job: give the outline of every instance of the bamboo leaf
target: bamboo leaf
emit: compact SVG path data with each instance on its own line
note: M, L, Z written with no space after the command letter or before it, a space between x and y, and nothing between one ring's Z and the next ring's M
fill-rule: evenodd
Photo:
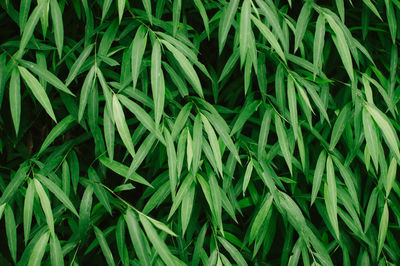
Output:
M46 92L42 86L39 82L26 68L19 66L18 68L21 75L24 80L29 88L31 89L32 93L39 102L44 108L51 118L56 122L56 118L51 104Z
M45 252L46 251L46 247L48 243L49 237L49 232L46 232L42 234L42 235L38 240L34 246L28 263L28 266L40 266Z
M138 28L138 29L132 42L132 50L131 61L132 73L133 87L135 90L137 82L137 81L140 71L142 61L147 41L147 30L144 25L143 25Z
M128 126L127 126L125 117L124 112L119 101L117 97L118 96L114 94L113 99L113 107L114 119L116 124L117 130L125 146L129 153L133 156L135 155L135 151L131 136L129 130Z
M324 187L324 194L325 202L329 219L334 230L335 234L338 239L340 238L339 234L339 230L337 214L337 187L332 160L330 156L328 156L327 159L326 164L327 178L327 182Z

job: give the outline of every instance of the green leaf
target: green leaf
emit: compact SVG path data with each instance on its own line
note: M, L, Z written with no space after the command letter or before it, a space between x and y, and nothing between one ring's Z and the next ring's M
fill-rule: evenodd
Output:
M158 138L162 144L166 144L164 138L160 132L159 129L157 129L154 121L148 113L142 108L140 106L123 95L117 95L118 98L121 102L128 110L134 114L141 124Z
M78 120L79 123L82 120L86 107L88 100L89 95L91 92L94 86L94 84L95 66L92 66L89 72L86 76L86 77L82 86L81 92L79 100Z
M82 239L87 232L89 228L91 212L92 207L93 195L93 189L92 185L88 185L85 190L81 199L80 207L79 212L78 236L78 237Z
M28 266L40 266L45 252L46 251L46 247L48 243L49 237L49 232L46 232L42 234L42 235L35 244L33 248L32 252L29 259Z
M267 41L276 52L283 61L286 62L286 59L283 51L280 45L279 44L277 39L273 33L269 30L267 26L258 19L252 15L251 17L253 22Z
M363 0L364 4L380 19L382 22L382 19L380 15L378 10L376 8L371 0Z
M260 232L260 230L265 223L266 219L267 216L270 211L272 205L273 199L272 194L268 193L261 204L259 209L254 219L250 230L250 234L249 239L250 243L253 242L256 237Z
M79 216L73 204L64 191L53 182L49 179L39 174L35 174L36 179L40 181L47 189L53 193L62 204L74 214L77 216Z
M379 140L375 124L372 119L366 108L363 108L363 114L362 114L364 133L369 152L371 156L376 169L378 169L379 155L380 155Z
M29 88L31 89L32 93L39 102L44 108L51 118L57 123L56 118L52 107L49 99L44 89L37 79L25 68L20 66L18 68L21 75L24 80Z
M51 264L56 266L60 266L64 265L64 260L61 245L59 240L55 235L50 237L50 254Z
M191 186L189 190L184 196L181 206L181 212L182 232L182 236L183 234L184 236L190 220L194 204L195 191L195 187Z
M147 16L150 22L151 25L152 23L152 9L151 0L142 0L143 5L147 14Z
M132 71L133 89L137 88L136 87L138 77L140 73L140 70L143 57L146 46L147 40L147 28L143 25L141 25L136 32L135 36L132 42L132 46L131 65Z
M32 62L27 61L23 60L19 60L20 64L28 69L35 74L39 76L39 78L44 80L52 85L56 88L63 92L64 92L73 96L75 96L61 80L54 74L48 70Z
M41 153L50 146L53 141L58 137L62 135L68 128L71 123L75 120L71 115L69 115L63 119L58 123L56 125L49 133L46 138L43 142L41 147L40 148L39 153Z
M335 178L334 169L331 157L328 155L326 163L327 177L327 182L324 187L324 195L328 216L332 226L337 239L340 239L339 232L338 220L337 215L337 193L336 182Z
M172 13L173 23L173 34L174 36L178 33L177 32L179 25L181 13L182 5L182 0L174 0L173 3Z
M217 166L219 173L221 177L223 176L222 163L222 159L221 152L216 134L210 123L207 118L202 114L201 113L201 117L204 128L207 133L210 144L213 151L213 153Z
M294 32L295 38L295 46L294 51L296 52L300 45L302 41L308 25L308 23L311 17L312 13L312 7L310 3L311 2L306 2L303 6L300 12L296 25L295 34Z
M329 147L330 150L333 150L338 142L341 136L350 117L350 106L346 105L341 111L333 127L331 135L331 139Z
M202 2L202 0L195 0L193 1L200 14L200 15L202 18L205 29L206 32L208 37L210 36L209 21L206 10Z
M278 142L284 158L291 174L292 176L292 154L291 154L288 140L286 132L281 120L280 116L276 113L275 112L274 122L275 120L276 133L278 137Z
M186 56L182 54L179 50L172 45L166 41L162 40L162 42L166 47L174 56L176 60L179 64L186 75L188 80L191 84L198 95L203 98L204 97L201 83L197 74L192 65L186 57Z
M34 197L35 193L34 182L30 181L27 188L24 201L23 217L24 233L24 237L25 247L27 244L30 236L30 232L31 228L33 211Z
M386 197L388 197L393 186L394 182L396 178L397 165L396 160L397 159L393 158L392 159L389 166L385 181Z
M114 93L113 98L113 107L114 119L116 124L117 130L125 146L125 147L132 156L135 156L135 151L131 136L126 121L125 117L124 112L119 101L117 97Z
M110 159L103 156L102 155L99 159L100 162L105 166L116 173L126 178L145 185L151 187L153 186L145 179L139 175L134 173L128 175L129 169L128 167L122 164L115 161L110 160Z
M168 248L164 241L163 241L157 233L153 226L148 219L144 215L140 214L139 213L139 218L148 238L153 245L156 251L166 265L171 266L176 265L174 261L175 261L171 252Z
M231 0L225 7L221 16L219 23L218 31L218 35L219 53L221 54L222 51L225 45L228 35L230 29L234 20L234 17L238 8L239 2L239 0Z
M144 234L138 223L136 215L134 214L132 210L128 209L125 215L124 216L128 229L135 252L137 255L141 264L144 265L151 265L148 250L148 245L145 241L144 236Z
M10 205L6 205L5 208L5 226L8 244L12 259L15 264L17 257L17 235L15 218L14 217L14 213Z
M162 118L164 108L165 96L165 88L164 77L162 72L161 63L161 48L160 43L158 40L154 42L152 51L151 60L151 85L154 103L155 122L157 128Z
M378 241L377 254L377 258L379 258L386 238L389 220L389 212L387 202L385 202L385 203L380 221L379 226Z
M251 22L250 18L251 12L251 7L250 0L244 0L241 8L240 23L240 52L241 66L242 66L245 60L247 51L249 46L248 43L250 38L251 30Z
M36 26L39 20L41 14L45 7L45 2L41 1L34 9L28 19L22 32L21 43L20 41L19 50L19 57L21 57L24 52L25 48L27 45L29 41L33 36L33 33Z
M0 207L4 204L9 202L13 197L16 192L18 192L18 188L22 185L24 181L27 176L27 173L30 167L26 164L21 164L18 170L15 174L12 179L8 184L6 188L3 191L0 200Z
M20 122L21 112L21 100L20 75L17 68L13 68L11 76L9 93L9 97L11 113L12 118L16 135L18 135Z
M366 107L368 111L375 121L381 130L387 144L396 157L396 158L399 164L400 160L400 153L398 144L399 142L397 135L392 125L388 119L387 116L374 106L366 103Z
M385 0L386 11L387 17L390 33L393 43L393 45L396 41L397 27L397 19L395 15L395 11L392 4L392 1Z
M94 231L104 256L108 265L115 265L115 264L112 253L108 245L107 240L103 233L100 229L95 226L93 226Z
M231 256L238 265L248 265L247 263L240 252L229 242L225 239L221 237L218 237L219 242L220 242L225 249Z
M313 180L312 184L312 188L311 201L310 205L312 205L314 202L319 192L323 174L325 169L326 159L326 152L323 150L322 150L318 158L316 166L314 172Z
M246 105L241 111L235 123L232 128L232 129L230 133L231 136L240 131L242 131L241 130L246 122L254 113L258 108L261 103L258 101L254 101L249 104Z
M52 236L55 235L53 214L49 198L44 190L42 185L39 181L38 179L34 179L35 188L38 196L39 196L40 202L44 213L46 217L46 221L49 228L49 230Z
M175 145L174 146L173 140L170 133L169 133L168 129L164 128L164 134L166 142L166 146L168 161L168 165L170 182L171 194L173 198L175 196L176 186L178 181L177 170L176 172L177 165L177 161Z
M31 5L31 0L22 0L20 4L19 15L18 25L19 25L22 34L28 18L28 17Z
M314 77L322 70L323 58L323 52L325 40L325 18L323 14L319 14L316 24L315 34L313 46L313 55Z
M110 0L105 0L103 3L102 10L102 14L101 21L103 21L107 14L112 2L114 1Z
M338 51L344 67L350 78L352 81L354 78L353 67L352 60L348 44L347 43L344 33L340 27L337 23L330 15L326 15L327 20L330 26L334 32L336 36L332 36L332 38Z
M126 2L126 0L118 0L118 12L119 22L120 24L123 16L123 15Z
M59 57L61 59L63 47L64 37L64 30L63 25L62 14L57 0L50 0L51 14L53 23L54 31L54 36L56 44Z
M67 86L75 79L82 67L86 60L90 54L94 46L95 45L91 44L85 47L85 48L76 60L70 69L68 76L65 82L66 86Z

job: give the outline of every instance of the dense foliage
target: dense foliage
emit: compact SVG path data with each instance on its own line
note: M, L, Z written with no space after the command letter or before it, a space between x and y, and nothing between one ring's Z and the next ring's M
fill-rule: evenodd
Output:
M156 0L20 0L0 0L0 24L2 40L0 46L0 264L108 265L255 265L373 265L400 264L400 188L396 170L400 162L398 108L400 96L400 81L398 60L400 0L338 0L334 1L288 0Z

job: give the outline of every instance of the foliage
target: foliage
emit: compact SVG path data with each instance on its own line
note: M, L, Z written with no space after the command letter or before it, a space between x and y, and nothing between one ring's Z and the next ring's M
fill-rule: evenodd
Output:
M396 171L400 162L398 110L400 95L398 60L400 0L331 1L251 0L136 1L126 0L2 0L0 18L2 37L0 48L0 212L1 224L0 265L18 264L85 265L91 264L128 265L228 265L232 264L307 265L383 265L400 263L399 231L400 211L400 189Z

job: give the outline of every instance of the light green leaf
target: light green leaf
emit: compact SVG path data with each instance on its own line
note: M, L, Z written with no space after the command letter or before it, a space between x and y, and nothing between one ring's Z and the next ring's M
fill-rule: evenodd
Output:
M69 115L63 119L58 123L56 125L49 133L46 138L43 142L41 147L39 151L39 153L41 153L50 146L53 141L58 137L62 135L68 128L71 123L75 120L71 115Z
M334 32L336 36L332 36L332 38L339 53L341 59L343 63L344 67L352 81L354 78L352 59L350 52L350 50L346 40L345 35L343 31L337 23L330 15L326 15L327 20L330 26Z
M162 72L161 63L161 48L160 43L157 39L153 45L152 53L151 58L151 85L154 102L154 106L155 122L157 128L159 124L163 114L165 97L165 88L164 77Z
M120 24L123 16L123 15L126 2L126 0L118 0L118 10L119 22Z
M202 114L201 113L201 117L204 127L204 128L207 133L210 144L213 151L213 153L217 166L219 173L221 177L223 176L222 163L221 151L219 145L217 137L214 130L211 125L207 118L207 117Z
M310 20L312 14L312 10L313 10L311 5L310 2L306 2L301 9L299 16L296 23L296 27L294 35L295 35L295 45L294 52L296 52L299 47L301 43L307 28L309 20Z
M13 68L11 75L9 94L10 109L16 135L18 135L20 122L21 112L21 98L20 75L17 68Z
M116 124L117 130L125 146L125 147L132 156L135 156L135 151L131 135L128 128L125 117L124 112L119 101L117 97L114 93L113 98L113 107L114 119Z
M268 193L261 204L259 209L253 221L250 231L249 241L252 243L256 237L260 232L260 230L265 223L266 219L272 205L273 199L272 194Z
M39 181L38 179L34 179L35 188L40 200L41 205L46 218L47 223L49 228L49 230L52 236L55 235L54 226L54 221L53 214L49 198L44 190L42 185Z
M64 38L64 31L62 15L59 5L57 0L50 0L51 13L53 24L54 32L54 36L56 44L59 57L61 60L63 46Z
M50 254L51 264L55 266L62 266L64 265L64 261L63 254L60 242L56 235L50 237Z
M251 7L250 0L244 0L241 8L240 23L240 52L241 66L242 66L245 60L247 51L248 49L248 43L250 38L251 30L251 22L250 18L251 12Z
M5 207L5 225L6 233L9 249L13 262L16 263L17 255L17 237L16 224L14 216L14 212L8 203Z
M334 169L331 157L328 155L326 163L327 175L327 182L324 187L324 194L325 202L329 219L336 235L337 239L340 239L339 234L339 230L337 214L337 193L336 182L335 178Z
M350 106L346 105L341 111L334 125L332 130L330 144L328 149L333 150L338 142L345 128L346 124L347 124L351 114L350 111Z
M64 191L48 178L45 177L39 174L35 174L36 179L40 181L47 189L53 193L62 204L74 214L77 216L79 216L73 204Z
M147 16L150 22L151 25L152 23L152 9L151 0L142 0L143 5L147 14Z
M93 88L95 80L94 81L95 70L95 66L93 65L90 70L86 77L82 86L79 102L78 119L78 123L82 120L86 107L88 100L89 95L91 92Z
M229 242L225 239L221 237L218 237L219 242L220 242L225 249L231 256L237 264L241 266L248 265L247 263L240 252Z
M218 32L219 50L220 55L225 45L228 34L234 20L235 15L237 11L239 3L239 0L231 0L224 9L219 22Z
M174 261L175 261L171 252L168 248L164 241L163 241L157 233L153 226L148 219L144 215L140 214L139 213L139 217L140 221L143 226L147 236L150 241L153 245L156 251L167 266L172 266L176 265Z
M314 172L313 180L312 184L312 188L311 201L310 205L312 205L314 202L317 196L319 191L322 178L325 169L326 159L326 152L323 150L322 150L318 158L316 166Z
M91 44L86 47L85 48L76 60L70 69L68 76L65 82L66 86L67 86L75 79L81 68L90 54L94 46L95 45Z
M22 184L27 176L27 173L30 167L27 164L23 163L25 164L21 164L18 170L15 174L12 179L8 184L6 188L3 191L0 200L0 206L1 206L6 203L7 203L13 198L14 194L18 192L18 189Z
M397 135L392 125L385 114L380 111L379 109L372 105L366 103L366 107L368 111L371 115L381 130L387 144L396 157L396 158L399 164L400 162L400 153L398 144L399 142Z
M34 198L35 192L34 183L35 182L29 181L25 196L24 202L23 217L24 233L24 237L25 247L27 244L29 239L32 221L33 208Z
M135 252L138 257L141 264L142 265L151 265L148 250L145 241L143 232L140 227L135 214L129 208L124 216L128 229Z
M132 42L132 48L131 63L132 71L133 89L137 88L136 87L138 77L140 73L140 69L144 52L146 47L147 39L147 28L143 25L141 25L136 32L135 36Z
M176 187L178 181L177 172L176 170L177 166L177 162L176 151L174 143L172 138L167 128L164 128L164 134L166 142L166 146L168 161L168 166L170 182L171 194L174 199L175 195Z
M287 136L286 131L282 123L280 116L276 113L275 112L274 122L275 120L276 133L278 137L278 142L284 158L288 166L290 172L292 175L292 154L291 154L288 140Z
M68 88L56 75L44 68L35 63L23 60L19 60L20 64L28 69L32 72L37 75L42 79L49 83L59 90L64 92L73 96L75 96Z
M253 22L257 27L261 33L272 47L283 61L286 62L286 59L283 51L277 40L276 36L271 32L267 26L258 19L252 15L251 16Z
M379 225L378 241L377 254L377 258L379 258L385 241L386 239L387 232L389 220L389 212L387 202L385 202L385 203Z
M51 118L57 123L56 118L49 99L44 89L37 79L25 68L20 66L18 68L21 75L24 80L29 88L30 88L32 92L35 97L44 108Z
M24 52L25 48L29 41L33 36L33 34L34 30L45 7L45 2L43 1L35 7L28 19L22 32L22 35L18 53L19 57L20 58Z
M191 84L198 95L203 98L204 97L201 83L200 82L199 78L193 66L183 53L182 53L176 48L168 42L163 40L161 41L174 56L176 60L179 64L186 75L188 80Z
M313 47L313 53L314 79L316 75L316 74L320 73L321 69L322 69L323 57L323 52L325 40L325 18L323 14L319 14L316 24Z
M105 258L108 265L115 265L115 264L112 253L107 242L107 240L105 236L101 230L95 226L93 226L95 234L101 248L103 254Z
M46 247L48 243L49 237L49 232L46 232L42 234L42 235L35 244L33 248L32 252L29 259L28 266L40 266L45 252L46 251Z

